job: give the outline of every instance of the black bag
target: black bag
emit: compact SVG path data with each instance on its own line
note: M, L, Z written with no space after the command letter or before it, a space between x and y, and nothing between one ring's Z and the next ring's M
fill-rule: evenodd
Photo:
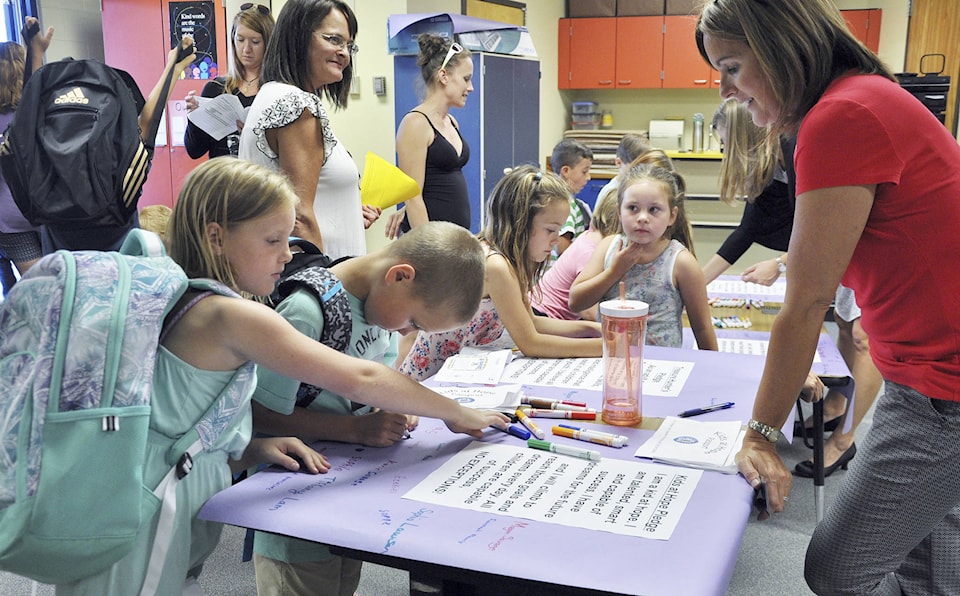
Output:
M21 100L0 152L0 165L15 202L25 217L35 225L51 225L65 230L125 225L134 214L153 152L141 142L138 118L143 99L132 78L98 61L65 59L47 64L33 73L25 83Z
M311 242L298 238L290 238L289 242L291 247L299 248L299 252L294 252L292 260L286 264L271 299L274 307L299 288L310 292L317 300L323 313L324 325L319 342L341 352L346 352L352 331L352 315L347 294L340 279L327 269L350 257L345 257L334 261ZM306 407L318 397L322 388L302 382L297 393L297 406Z

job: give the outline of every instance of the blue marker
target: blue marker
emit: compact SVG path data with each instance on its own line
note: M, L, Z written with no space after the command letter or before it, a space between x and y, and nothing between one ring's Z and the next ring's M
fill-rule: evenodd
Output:
M531 438L531 433L525 428L518 426L514 424L510 424L504 429L495 426L491 426L501 431L512 435L523 440L527 440Z

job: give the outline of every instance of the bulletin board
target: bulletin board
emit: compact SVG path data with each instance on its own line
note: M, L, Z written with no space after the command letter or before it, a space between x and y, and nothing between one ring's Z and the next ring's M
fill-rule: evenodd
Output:
M509 0L461 0L461 10L462 14L469 16L522 26L526 26L526 4Z
M221 70L218 59L215 10L214 2L210 0L203 0L192 2L169 2L170 16L171 48L179 43L183 35L191 35L194 39L196 50L196 58L190 67L184 72L184 78L205 80L215 78L219 75Z

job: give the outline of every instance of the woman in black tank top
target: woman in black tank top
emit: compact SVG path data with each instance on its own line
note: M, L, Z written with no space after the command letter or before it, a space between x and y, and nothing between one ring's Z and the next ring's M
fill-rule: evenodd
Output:
M470 206L466 183L462 169L469 159L469 147L460 134L456 120L448 113L451 107L464 107L468 94L472 92L473 64L468 50L437 35L420 35L418 62L427 91L426 99L403 117L398 129L396 145L399 167L419 184L422 194L411 199L387 221L386 236L391 238L427 221L450 221L469 229L471 221Z

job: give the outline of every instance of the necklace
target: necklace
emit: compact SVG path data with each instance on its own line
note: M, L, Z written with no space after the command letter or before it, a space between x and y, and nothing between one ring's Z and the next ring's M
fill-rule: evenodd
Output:
M259 76L257 76L252 79L248 80L244 80L243 85L243 89L247 89L255 82L259 80Z

